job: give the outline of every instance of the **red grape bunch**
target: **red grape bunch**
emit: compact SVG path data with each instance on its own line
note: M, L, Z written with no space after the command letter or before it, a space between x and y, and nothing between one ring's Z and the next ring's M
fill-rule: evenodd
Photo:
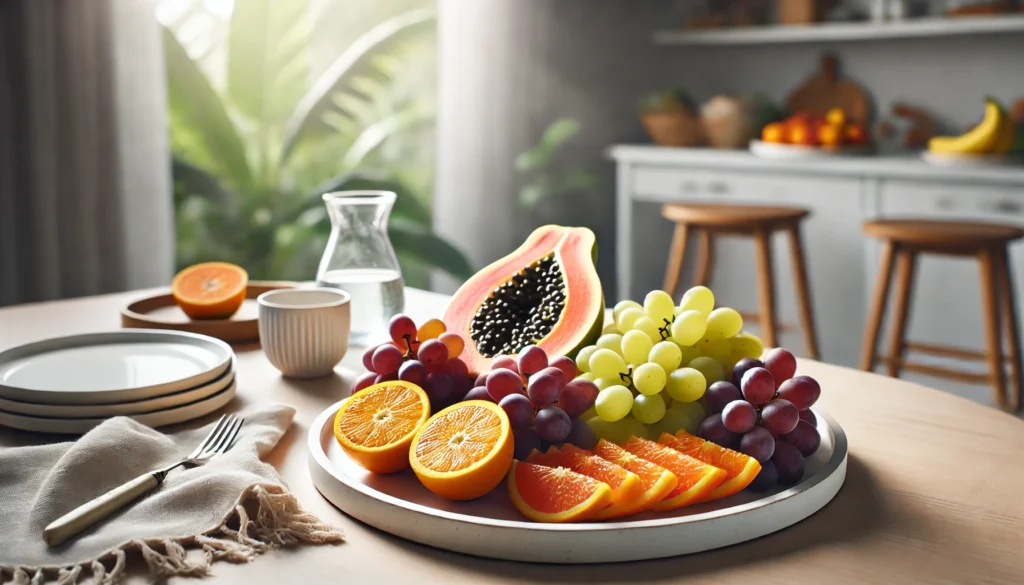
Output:
M738 450L760 462L763 468L749 488L763 492L776 484L793 485L802 478L805 466L804 458L813 454L821 444L815 417L810 408L820 396L820 384L809 376L795 376L796 360L791 352L778 347L766 355L764 361L748 358L738 361L732 373L732 382L720 381L710 385L705 394L708 416L701 424L697 432L701 437L725 447Z
M368 372L359 377L353 387L353 394L373 384L398 379L418 385L425 391L430 399L432 412L436 412L446 406L462 400L470 389L471 381L466 363L458 358L464 347L464 340L456 333L447 332L444 323L437 319L431 319L418 328L411 318L401 313L393 317L389 324L390 341L368 349L362 356L362 361Z
M543 450L544 444L571 443L586 450L594 446L597 439L590 427L579 417L593 405L598 394L598 387L591 381L576 377L578 373L574 359L562 356L550 359L542 348L532 345L524 347L517 356L502 356L493 360L491 370L477 377L475 387L466 394L465 399L487 400L499 404L507 414L514 433L515 457L525 459L533 449Z

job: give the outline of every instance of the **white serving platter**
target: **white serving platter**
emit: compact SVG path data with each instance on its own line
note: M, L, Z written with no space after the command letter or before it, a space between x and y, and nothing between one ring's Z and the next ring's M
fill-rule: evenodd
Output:
M209 414L223 407L234 397L236 390L236 383L233 379L227 387L212 396L185 405L163 410L160 410L129 416L140 423L154 428L189 421ZM0 410L0 425L22 430L47 433L78 435L84 434L104 422L108 418L54 418L23 415Z
M756 156L767 159L776 160L801 160L831 158L839 156L848 156L869 154L871 151L870 147L854 145L827 148L814 146L795 145L789 144L771 143L759 140L752 140L749 145L750 152Z
M141 400L178 392L206 384L218 378L229 369L234 353L229 345L211 337L185 332L135 329L131 330L77 335L50 339L19 346L0 353L0 398L39 404L107 404Z
M333 435L333 420L341 401L321 413L312 425L308 437L309 467L314 486L333 504L353 518L397 536L446 550L493 558L531 562L570 564L631 561L682 555L736 544L775 532L798 522L817 512L837 494L845 479L848 453L846 435L834 420L817 410L818 428L823 437L820 449L807 460L804 478L794 486L758 494L744 492L724 499L665 513L648 511L621 521L565 524L541 524L526 520L512 505L504 482L485 497L466 502L448 501L426 490L409 470L391 475L370 474L353 462L342 450Z

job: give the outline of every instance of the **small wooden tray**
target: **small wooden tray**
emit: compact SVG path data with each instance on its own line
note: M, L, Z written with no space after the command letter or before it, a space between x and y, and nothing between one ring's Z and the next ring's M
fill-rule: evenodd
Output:
M210 336L232 344L255 342L259 340L258 322L258 306L255 300L260 294L272 290L295 287L293 283L285 282L250 281L247 288L246 299L240 309L231 318L220 320L190 320L177 305L172 295L168 293L153 296L136 301L121 310L121 325L126 328L164 329L190 332Z

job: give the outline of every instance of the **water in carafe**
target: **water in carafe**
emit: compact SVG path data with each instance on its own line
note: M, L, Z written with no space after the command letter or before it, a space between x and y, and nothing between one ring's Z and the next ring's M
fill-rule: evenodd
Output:
M398 271L387 269L343 269L327 271L317 282L318 286L344 289L351 297L351 343L358 345L372 342L374 337L383 337L392 316L401 312L404 307L404 285L401 275Z

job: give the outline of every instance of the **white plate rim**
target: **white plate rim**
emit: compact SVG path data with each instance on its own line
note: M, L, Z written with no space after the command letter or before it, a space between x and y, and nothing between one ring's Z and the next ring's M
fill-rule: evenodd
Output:
M186 405L213 396L226 388L235 380L236 372L232 364L224 374L208 383L174 393L136 401L102 404L65 405L57 404L41 404L11 400L0 397L0 410L15 414L48 418L71 419L106 418L116 416L139 415Z
M188 404L168 409L127 416L142 424L153 428L185 422L207 415L221 408L230 402L236 394L237 381L233 380L226 388L214 395ZM7 427L25 431L69 435L82 435L109 419L115 417L72 419L39 417L12 413L0 410L0 427Z
M16 346L0 352L0 367L14 360L66 349L117 343L167 343L175 340L194 346L205 346L222 357L219 363L205 372L170 382L150 386L112 390L67 392L30 389L0 383L0 397L22 402L65 405L106 404L141 400L177 392L208 383L218 378L230 368L234 354L230 345L213 337L186 332L154 329L124 329L126 330L98 332L56 337Z
M781 143L772 143L754 139L749 144L749 149L752 154L766 159L777 160L790 159L794 160L866 155L872 151L870 146L864 145L849 145L832 149L815 146L787 144Z
M824 467L815 474L780 492L754 501L689 516L614 522L551 524L488 518L437 509L382 493L359 482L349 481L335 470L321 443L326 428L343 401L339 401L321 413L310 427L307 442L310 472L314 485L322 495L344 512L372 525L373 519L358 511L348 511L328 493L331 487L320 483L333 480L346 490L353 491L367 502L371 500L399 508L415 515L424 522L439 521L454 525L467 524L484 529L503 531L539 531L556 535L563 534L577 539L589 535L613 534L618 535L633 531L674 529L705 522L730 519L746 512L762 511L773 504L786 501L803 492L819 488L817 503L790 515L792 520L748 536L731 538L697 549L682 551L633 553L627 548L601 551L599 558L590 559L585 551L579 557L563 558L553 552L536 555L522 552L516 547L499 548L497 554L489 554L474 547L460 547L457 543L445 542L444 548L466 553L520 561L576 564L585 563L615 562L675 556L726 546L766 535L794 524L817 512L835 496L845 480L848 451L848 443L845 433L835 420L818 409L814 409L816 415L827 423L833 439L833 452ZM431 545L430 541L376 526L393 534ZM401 522L406 527L418 522Z

